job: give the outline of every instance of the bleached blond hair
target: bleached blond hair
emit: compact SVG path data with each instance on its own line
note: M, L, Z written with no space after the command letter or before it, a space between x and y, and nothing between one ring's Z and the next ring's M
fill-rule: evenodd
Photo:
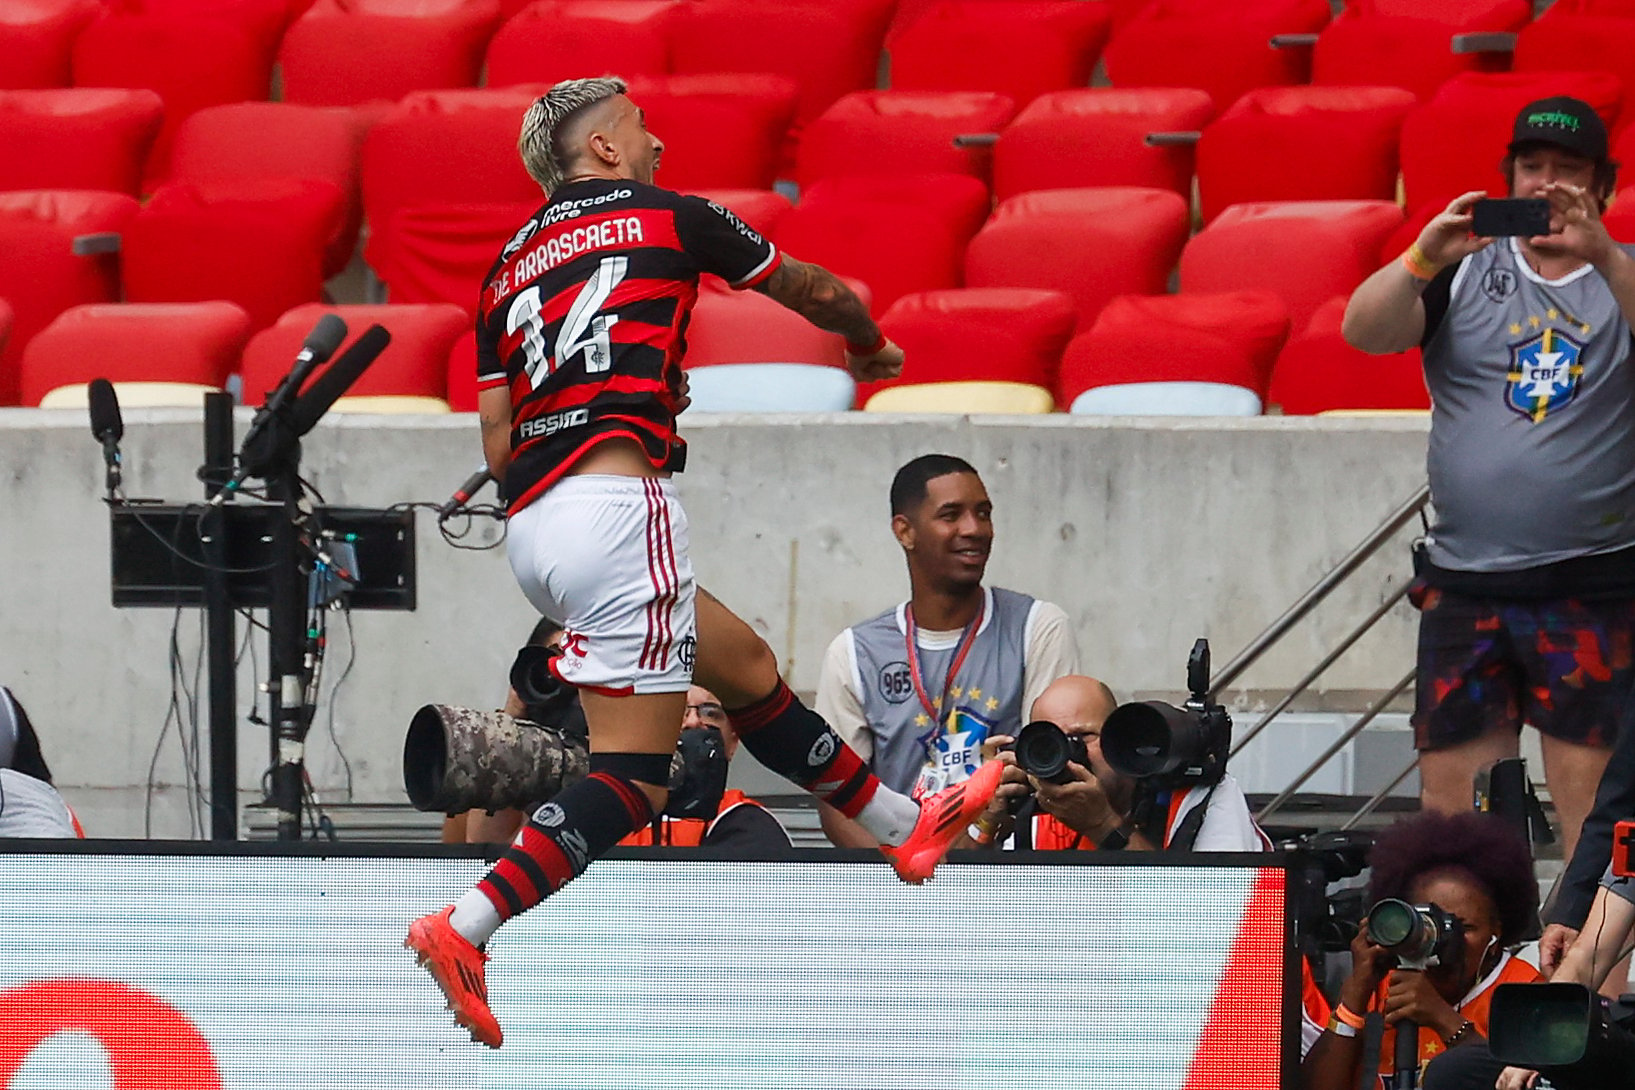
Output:
M549 194L562 183L568 151L560 143L560 133L564 123L577 113L597 103L626 92L628 88L626 81L616 76L564 80L558 83L532 104L523 119L518 145L522 161L530 176Z

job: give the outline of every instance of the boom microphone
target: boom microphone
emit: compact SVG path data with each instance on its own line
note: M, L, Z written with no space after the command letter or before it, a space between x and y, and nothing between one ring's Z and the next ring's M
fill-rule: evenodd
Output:
M486 465L468 477L438 509L439 522L448 519L470 501L473 495L493 479Z
M371 326L291 404L287 399L276 413L262 412L256 419L266 425L258 429L254 422L240 452L238 468L222 490L209 502L218 506L249 477L265 475L297 440L308 432L328 409L381 353L390 341L390 335L381 325Z
M123 434L122 416L115 389L109 379L98 377L88 384L88 406L92 434L103 446L106 469L105 486L110 497L116 496L122 485L121 455L119 449L119 442Z
M290 425L296 438L307 434L323 415L382 353L391 341L391 335L383 326L376 324L370 326L296 401L290 413Z
M291 412L302 386L318 365L328 360L347 335L347 325L337 314L325 313L304 340L291 369L268 396L249 426L240 449L237 468L227 482L210 500L210 506L219 506L251 476L262 476L279 458L292 440L284 423Z

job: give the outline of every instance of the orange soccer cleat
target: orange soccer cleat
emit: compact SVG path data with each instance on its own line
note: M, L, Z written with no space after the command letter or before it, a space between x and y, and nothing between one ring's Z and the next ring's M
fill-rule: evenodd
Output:
M428 970L445 995L457 1023L468 1030L473 1040L495 1049L502 1045L503 1031L488 1007L485 974L487 955L469 942L452 927L449 917L453 910L451 906L439 912L419 918L411 924L403 945L416 953L418 962Z
M891 862L902 880L911 884L920 884L930 877L953 843L986 808L1000 782L1003 766L1000 761L990 759L966 780L948 787L922 800L919 819L906 841L897 847L882 847L882 852Z

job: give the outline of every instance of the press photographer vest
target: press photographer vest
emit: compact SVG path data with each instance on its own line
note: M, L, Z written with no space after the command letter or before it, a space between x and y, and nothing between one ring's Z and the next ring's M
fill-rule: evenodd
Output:
M664 846L695 847L700 846L716 820L734 807L742 805L761 807L762 804L736 789L728 789L723 796L715 817L708 820L688 818L673 818L665 816L629 834L618 842L620 846Z
M850 628L855 673L853 680L873 742L872 770L888 786L900 792L936 790L969 777L981 763L980 745L993 734L1015 735L1022 724L1028 622L1036 602L1031 596L999 588L985 588L982 616L955 677L947 676L967 633L938 633L929 648L926 631L920 631L916 657L908 653L906 603ZM910 667L911 656L918 659L920 683L917 688ZM921 698L922 690L934 707L928 709Z

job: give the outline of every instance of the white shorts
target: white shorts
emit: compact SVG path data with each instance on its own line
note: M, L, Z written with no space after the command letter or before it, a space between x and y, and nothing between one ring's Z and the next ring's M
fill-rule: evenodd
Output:
M683 692L690 686L696 641L695 582L688 552L686 517L669 479L586 474L565 477L508 520L508 557L524 594L542 614L564 626L563 655L551 660L553 670L567 683L611 695Z

